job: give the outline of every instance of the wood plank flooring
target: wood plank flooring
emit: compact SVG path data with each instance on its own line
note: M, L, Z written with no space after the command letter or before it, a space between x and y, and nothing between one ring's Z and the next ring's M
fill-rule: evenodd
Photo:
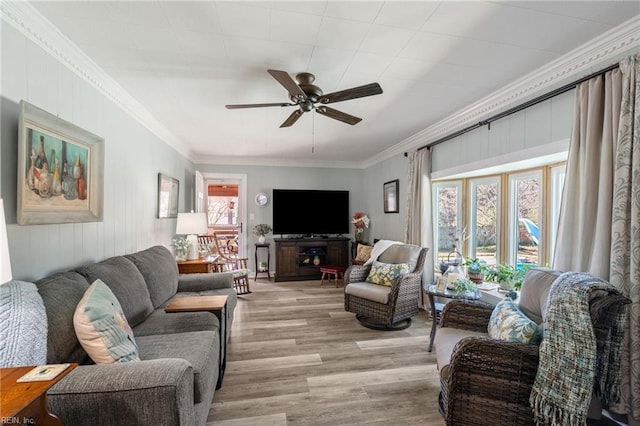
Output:
M222 388L215 393L207 425L214 426L258 425L262 426L307 425L403 425L440 426L445 425L437 409L439 387L434 354L427 351L430 323L424 313L414 317L413 324L406 330L390 332L370 330L358 324L351 313L344 312L343 287L335 288L333 284L321 286L319 281L277 283L260 280L251 282L252 294L239 297L228 352L227 369Z

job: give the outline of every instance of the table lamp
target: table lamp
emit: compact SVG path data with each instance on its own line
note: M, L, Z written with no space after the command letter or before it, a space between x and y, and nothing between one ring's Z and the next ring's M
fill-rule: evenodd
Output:
M12 275L8 244L8 239L7 235L4 211L3 201L4 200L0 199L0 284L5 284L12 280Z
M205 234L208 232L207 213L197 213L191 212L189 213L178 213L176 229L176 234L185 235L187 240L190 244L188 250L187 259L192 260L199 258L198 242L197 235L201 234Z

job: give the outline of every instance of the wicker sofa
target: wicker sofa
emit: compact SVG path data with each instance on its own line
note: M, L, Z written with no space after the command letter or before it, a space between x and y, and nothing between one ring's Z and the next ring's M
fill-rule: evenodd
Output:
M487 329L494 306L474 301L454 300L446 305L442 313L440 324L435 340L436 355L441 385L440 408L447 425L476 425L535 425L529 400L539 363L539 345L509 342L488 338ZM518 306L527 316L539 325L545 321L547 303L552 285L562 272L536 268L528 271L524 280ZM620 306L628 303L624 296L596 294L590 303L591 317L606 323L614 317ZM599 400L594 396L589 407L588 417L596 419L601 417L602 408Z
M389 330L405 328L410 325L411 317L418 313L422 279L423 265L428 249L414 245L404 244L393 244L385 250L375 259L380 262L393 264L408 263L410 273L397 277L389 287L369 283L365 281L371 268L371 263L362 265L352 265L345 271L344 278L345 311L353 312L360 323L370 328Z

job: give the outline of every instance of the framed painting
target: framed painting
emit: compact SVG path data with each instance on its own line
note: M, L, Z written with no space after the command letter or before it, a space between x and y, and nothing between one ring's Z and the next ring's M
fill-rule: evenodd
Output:
M20 104L18 158L17 201L17 221L19 225L27 225L84 222L97 222L103 220L103 197L104 139L22 100Z
M383 195L384 213L399 213L399 202L398 198L399 190L399 181L400 180L396 179L383 184Z
M179 181L159 172L158 177L157 213L157 218L176 218L178 213Z

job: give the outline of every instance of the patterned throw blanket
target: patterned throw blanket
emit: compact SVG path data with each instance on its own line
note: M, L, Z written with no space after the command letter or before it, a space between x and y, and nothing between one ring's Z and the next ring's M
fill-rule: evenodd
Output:
M541 344L538 370L530 397L530 401L537 424L570 426L586 424L587 413L593 390L604 403L617 401L619 396L620 372L619 364L624 324L626 317L628 300L612 285L587 274L569 272L561 275L553 284L550 292L545 327L545 335Z
M0 367L5 367L35 365L41 365L46 364L47 356L47 333L48 327L45 306L35 284L15 280L0 286Z

